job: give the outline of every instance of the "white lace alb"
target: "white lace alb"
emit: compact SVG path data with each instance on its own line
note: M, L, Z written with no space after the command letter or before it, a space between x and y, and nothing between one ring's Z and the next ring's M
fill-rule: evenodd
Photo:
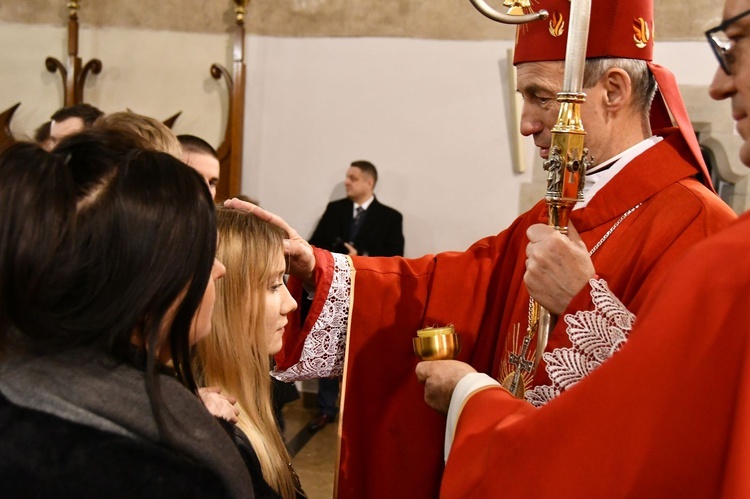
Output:
M349 318L351 287L351 279L349 259L345 255L332 253L334 260L334 269L332 282L322 311L305 340L299 362L284 371L272 371L271 375L281 381L288 382L314 378L339 376L343 372L343 368L346 344L346 336Z
M591 296L595 307L593 311L579 311L565 316L566 330L572 344L572 347L558 348L543 354L547 372L553 385L540 385L526 392L526 401L537 407L542 406L588 375L614 354L625 342L635 320L635 315L628 311L616 296L611 292L603 279L591 279L589 283L591 287Z

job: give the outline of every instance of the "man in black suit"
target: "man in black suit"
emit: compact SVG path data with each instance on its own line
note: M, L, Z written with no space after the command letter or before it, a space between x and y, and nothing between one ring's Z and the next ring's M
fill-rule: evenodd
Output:
M377 180L377 171L374 165L367 161L353 161L347 172L345 183L347 198L330 202L309 241L314 246L345 254L367 256L390 256L403 255L404 245L404 238L402 230L402 215L397 211L379 202L374 195L374 190Z
M367 161L361 160L352 162L347 172L345 183L347 198L334 201L328 204L326 209L309 241L310 244L328 250L353 256L403 256L404 242L401 213L379 202L374 195L374 189L377 182L377 171L374 165ZM319 382L318 399L320 414L309 426L309 430L316 431L334 420L338 412L337 401L339 389L339 378L321 378ZM303 302L303 315L306 310Z

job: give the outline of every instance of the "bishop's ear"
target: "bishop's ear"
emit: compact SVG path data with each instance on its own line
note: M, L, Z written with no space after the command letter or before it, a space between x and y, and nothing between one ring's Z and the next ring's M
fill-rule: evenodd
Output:
M630 77L626 71L620 68L610 68L601 79L604 88L606 97L606 105L612 111L618 110L624 107L630 103L632 95L632 83Z

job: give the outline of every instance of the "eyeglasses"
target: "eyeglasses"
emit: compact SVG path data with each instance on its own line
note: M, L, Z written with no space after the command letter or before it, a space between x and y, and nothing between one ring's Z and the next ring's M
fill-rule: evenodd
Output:
M708 42L717 58L722 69L727 75L731 75L731 67L735 61L735 56L731 52L735 42L726 35L725 30L731 25L750 14L750 9L740 14L724 21L719 25L705 32Z

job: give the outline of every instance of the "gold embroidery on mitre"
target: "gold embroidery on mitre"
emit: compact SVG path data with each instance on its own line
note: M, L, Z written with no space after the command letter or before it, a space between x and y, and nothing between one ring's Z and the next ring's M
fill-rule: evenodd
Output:
M565 31L565 25L563 15L560 13L553 13L550 19L549 24L549 30L550 34L554 37L558 37L563 35Z
M505 0L503 5L509 7L508 15L523 15L534 14L535 12L532 2L538 4L539 0ZM529 28L529 23L522 23L517 26L515 44L518 46L520 34L528 32Z
M642 18L635 18L633 24L634 36L633 36L635 43L636 47L643 49L647 46L651 38L651 30L650 30L647 22Z
M509 8L507 14L510 15L518 15L518 16L526 14L531 8L531 4L530 0L505 0L503 4L504 6Z

